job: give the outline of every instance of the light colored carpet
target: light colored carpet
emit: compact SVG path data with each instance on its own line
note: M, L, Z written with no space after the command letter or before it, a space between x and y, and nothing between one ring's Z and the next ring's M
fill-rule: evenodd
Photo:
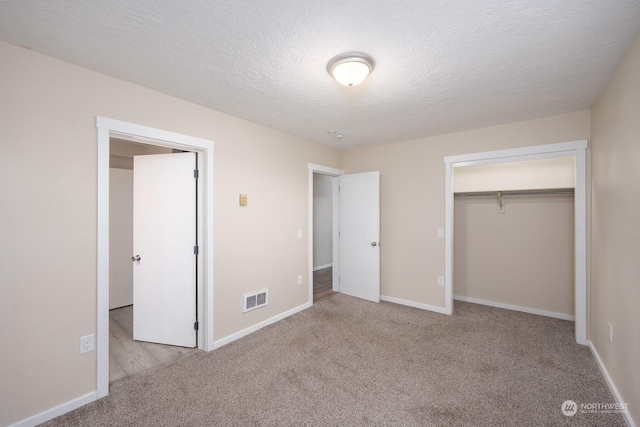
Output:
M568 398L579 403L614 402L588 348L574 343L572 322L466 303L456 302L456 315L448 316L388 303L377 304L338 294L316 304L311 308L210 353L201 352L182 359L173 365L118 382L111 387L109 396L49 422L47 426L333 426L375 425L382 426L534 426L572 425L624 426L621 414L578 414L570 418L564 416L559 407Z

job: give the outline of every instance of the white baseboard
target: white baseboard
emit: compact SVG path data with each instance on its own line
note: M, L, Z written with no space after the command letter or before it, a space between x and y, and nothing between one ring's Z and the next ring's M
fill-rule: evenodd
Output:
M313 268L313 271L315 271L327 268L332 267L332 263L328 263L330 264L327 264L319 266Z
M398 298L382 295L379 298L383 301L394 303L411 307L431 311L436 312L442 314L447 314L444 307L434 306L422 303L415 302Z
M221 347L265 327L304 310L312 306L311 302L304 304L282 313L258 323L250 327L228 336L219 340L214 341L213 348L216 349Z
M67 402L45 411L13 424L8 427L33 427L43 423L80 407L97 400L97 392L92 392L85 395Z
M601 372L604 377L607 384L617 403L628 403L623 400L619 392L607 370L592 341L588 339L587 344L595 358L597 362ZM629 412L627 411L623 414L629 427L637 427Z
M532 314L555 318L564 320L575 321L575 316L562 313L553 312L542 310L519 306L484 300L456 295L453 300L456 300L489 306Z

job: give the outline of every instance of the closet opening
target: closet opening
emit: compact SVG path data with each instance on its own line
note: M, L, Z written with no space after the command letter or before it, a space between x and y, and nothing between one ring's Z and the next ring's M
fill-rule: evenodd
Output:
M454 300L469 302L573 321L574 317L574 196L575 166L573 157L556 158L463 167L454 169Z
M446 175L445 260L445 312L453 314L453 300L467 301L575 321L575 335L577 343L586 344L586 157L587 140L445 157Z

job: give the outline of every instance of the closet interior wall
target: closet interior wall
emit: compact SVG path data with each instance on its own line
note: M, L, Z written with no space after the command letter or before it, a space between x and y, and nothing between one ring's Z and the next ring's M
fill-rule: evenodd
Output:
M572 319L574 314L574 209L573 186L574 166L572 157L465 167L455 169L454 186L456 196L454 200L454 294L456 299L522 309L561 318Z

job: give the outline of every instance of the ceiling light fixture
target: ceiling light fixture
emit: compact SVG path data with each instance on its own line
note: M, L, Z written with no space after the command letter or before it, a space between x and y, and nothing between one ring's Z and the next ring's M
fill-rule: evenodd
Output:
M360 84L374 68L374 62L372 58L362 53L350 52L341 54L333 58L327 65L328 72L342 85L351 87Z

